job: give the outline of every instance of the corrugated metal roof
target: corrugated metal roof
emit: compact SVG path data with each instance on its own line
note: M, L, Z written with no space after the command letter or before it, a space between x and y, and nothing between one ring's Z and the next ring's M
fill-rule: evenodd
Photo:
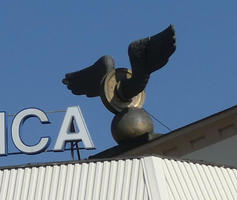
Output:
M167 159L163 159L163 166L164 172L166 179L169 196L169 199L179 200L180 199L197 199L199 200L204 199L208 199L212 200L215 199L222 200L226 199L231 200L231 199L236 200L237 198L237 170L228 168L207 165L203 164L171 160Z
M177 200L180 199L195 200L204 199L237 200L237 170L232 168L212 166L211 165L151 156L141 158L114 160L95 161L80 163L64 163L60 164L4 169L0 170L0 200L11 199L15 200L20 199L41 199L45 200L86 199L109 199L121 200L144 199L164 200L171 199Z
M0 171L0 200L9 199L14 199L12 200L22 199L26 200L39 199L61 200L70 199L117 199L148 199L148 196L144 180L142 164L139 159L128 159L126 160L110 161L84 163L55 165L51 166L30 167L13 169L5 169Z

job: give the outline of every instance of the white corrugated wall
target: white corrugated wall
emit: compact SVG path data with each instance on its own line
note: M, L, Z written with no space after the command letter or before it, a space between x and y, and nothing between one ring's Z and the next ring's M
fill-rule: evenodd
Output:
M223 167L220 167L203 164L172 160L168 159L162 159L164 172L167 184L167 187L169 195L169 199L174 200L181 200L185 199L190 200L194 199L195 200L237 200L237 170Z
M31 200L36 199L49 200L86 199L92 200L101 199L106 199L110 200L117 199L137 199L144 200L149 199L145 185L142 165L139 159L128 159L126 160L97 162L70 164L65 164L49 166L44 166L28 168L6 169L0 171L0 200L10 199L15 200L19 199L24 200L28 199Z
M57 164L45 166L26 167L0 170L0 200L10 199L15 200L21 199L24 200L28 199L31 200L36 199L49 200L85 199L94 200L98 199L119 200L130 200L137 199L144 200L148 199L159 200L165 200L169 199L174 200L199 200L203 199L212 200L218 199L219 200L237 200L237 170L225 167L220 167L183 161L178 161L171 159L150 156L150 157L104 161L64 164Z

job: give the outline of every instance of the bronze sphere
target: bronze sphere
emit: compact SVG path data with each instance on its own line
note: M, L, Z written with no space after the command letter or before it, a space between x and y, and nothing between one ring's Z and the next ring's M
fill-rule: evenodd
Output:
M122 111L115 116L112 121L111 128L113 138L115 139L117 143L121 143L124 141L126 141L148 133L153 133L154 129L153 121L152 120L149 114L143 109L137 108L132 108L134 107L130 108L127 108Z

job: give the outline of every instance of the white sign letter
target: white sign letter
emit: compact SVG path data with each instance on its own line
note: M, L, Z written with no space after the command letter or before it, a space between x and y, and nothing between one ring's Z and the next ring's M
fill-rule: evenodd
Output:
M7 140L6 133L6 113L4 112L0 112L0 155L7 155L6 144Z
M66 112L58 137L56 143L54 147L54 151L63 151L65 146L65 143L68 141L82 141L86 149L90 149L94 148L94 144L93 143L86 125L84 120L80 109L79 106L75 106L73 107L69 107ZM77 133L75 130L75 133L71 133L70 129L73 121L73 119L76 124L79 130Z
M28 118L35 117L39 118L42 124L43 123L50 123L46 114L42 111L38 109L34 108L28 108L30 109L26 109L18 113L15 117L12 124L12 138L15 145L19 150L25 153L30 154L35 154L40 152L44 150L48 147L49 143L49 137L43 137L41 138L39 143L33 146L28 146L22 142L20 135L20 128Z

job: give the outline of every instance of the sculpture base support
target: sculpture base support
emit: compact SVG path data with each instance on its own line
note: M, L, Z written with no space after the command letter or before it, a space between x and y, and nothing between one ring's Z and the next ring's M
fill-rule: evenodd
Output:
M153 134L154 132L154 127L153 122L150 116L144 109L131 107L132 108L127 108L123 109L123 111L115 115L115 116L112 121L111 128L112 135L116 142L120 144L130 140L134 140L134 139L146 134Z

